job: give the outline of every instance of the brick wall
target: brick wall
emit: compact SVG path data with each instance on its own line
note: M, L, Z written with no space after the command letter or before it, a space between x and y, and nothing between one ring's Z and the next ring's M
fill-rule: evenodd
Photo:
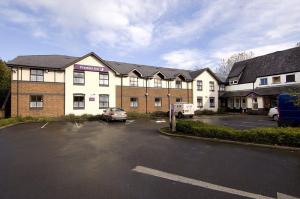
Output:
M57 83L35 82L31 82L19 81L19 91L17 96L17 81L12 81L11 86L11 116L13 117L17 116L17 107L19 111L19 116L42 116L55 117L64 115L64 83ZM30 95L43 95L43 108L39 109L34 109L29 107Z
M144 113L146 112L146 103L147 105L147 111L149 112L162 111L168 111L169 109L169 104L168 89L166 88L148 88L147 90L148 94L147 99L147 104L146 102L146 98L145 94L146 92L146 88L134 87L130 87L127 86L123 87L122 103L123 107L126 111L134 111ZM192 90L190 89L175 89L174 88L170 89L170 91L171 96L170 97L170 103L174 103L176 102L176 98L182 98L182 101L192 103L193 97ZM121 107L121 86L117 86L116 91L116 103L117 107ZM130 107L130 98L133 97L137 97L138 99L138 106L139 107L135 108ZM155 97L160 97L162 100L162 106L160 107L154 107Z

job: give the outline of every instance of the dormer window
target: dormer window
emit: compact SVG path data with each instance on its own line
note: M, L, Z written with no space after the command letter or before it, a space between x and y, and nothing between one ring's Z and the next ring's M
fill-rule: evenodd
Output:
M238 81L237 80L234 80L230 81L231 86L232 85L234 85L238 84Z
M272 77L272 83L275 84L280 84L281 82L281 77L279 76L276 76Z
M162 83L161 79L157 78L155 78L154 81L154 87L162 87Z
M295 82L295 74L290 74L292 75L286 75L286 82Z
M138 85L138 78L136 77L130 77L130 86L134 86L137 87Z
M175 85L175 87L179 89L182 88L182 81L180 80L176 80Z
M261 78L260 81L260 85L268 85L268 79L266 78Z

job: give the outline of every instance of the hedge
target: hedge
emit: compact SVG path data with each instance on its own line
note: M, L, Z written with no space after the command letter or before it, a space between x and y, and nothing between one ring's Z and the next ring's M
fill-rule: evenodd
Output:
M187 121L181 120L177 122L176 127L176 131L180 133L202 137L211 138L216 138L220 139L238 141L256 143L263 144L280 145L285 146L300 147L300 128L294 128L290 127L284 128L279 127L269 128L256 128L244 130L239 130L228 127L217 125L213 125L200 122L196 121Z

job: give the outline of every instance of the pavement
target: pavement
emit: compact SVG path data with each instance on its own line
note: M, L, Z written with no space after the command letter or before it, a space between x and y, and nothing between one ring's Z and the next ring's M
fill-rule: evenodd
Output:
M170 198L174 199L191 198L220 198L224 199L247 198L277 198L278 194L282 199L285 194L300 198L300 153L290 151L202 141L164 136L158 133L157 129L168 124L162 120L130 120L124 124L116 122L108 123L102 121L86 122L82 124L66 122L32 123L21 124L0 130L0 199L43 199L116 198Z
M258 115L238 114L234 114L230 115L211 115L195 116L193 120L200 121L207 123L214 124L222 125L238 129L245 129L263 127L277 127L277 122L272 120L270 117L262 115Z

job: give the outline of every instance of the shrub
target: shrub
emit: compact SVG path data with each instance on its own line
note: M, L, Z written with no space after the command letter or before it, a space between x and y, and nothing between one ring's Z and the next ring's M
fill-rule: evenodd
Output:
M153 112L149 115L152 117L168 117L168 112L160 111L156 111L154 112Z
M214 125L206 124L201 122L193 121L189 121L179 120L176 125L176 130L181 133L186 134L202 137L215 138L238 141L246 142L250 142L263 144L282 145L287 146L300 147L300 128L294 128L290 127L286 128L259 128L244 130L238 130L228 127L218 125Z
M195 113L195 115L213 115L218 113L211 110L196 110Z

